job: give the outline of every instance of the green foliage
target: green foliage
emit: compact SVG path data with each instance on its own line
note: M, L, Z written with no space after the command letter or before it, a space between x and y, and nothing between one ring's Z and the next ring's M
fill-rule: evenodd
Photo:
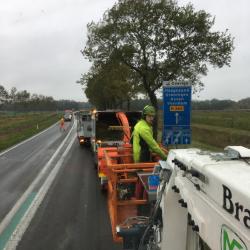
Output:
M235 109L240 108L240 107L237 102L230 100L223 100L211 99L213 100L197 101L192 101L192 109L195 110L220 110L231 109ZM250 109L250 104L249 107Z
M77 102L70 100L63 100L55 101L52 97L34 94L31 94L25 90L19 91L14 87L8 92L4 87L5 86L0 85L0 111L12 111L19 112L42 111L53 111L58 110L73 109L78 110L76 109L87 108L91 106L87 103L81 102Z
M142 111L144 107L150 103L150 100L149 99L145 99L137 98L139 99L135 99L131 101L131 110Z
M244 99L243 99L239 101L238 102L238 107L242 109L250 109L250 98L249 97Z
M86 109L90 108L90 107L89 103L85 102L78 102L71 100L57 100L59 101L55 101L56 105L56 109L59 110L63 111L67 109L76 110L82 109Z
M185 6L178 6L176 1L166 0L157 1L151 0L119 0L112 8L105 13L102 20L97 23L91 22L88 26L88 38L86 46L82 53L86 57L96 65L104 64L108 62L113 58L127 66L138 75L139 80L136 84L142 88L149 98L152 104L158 109L156 92L162 85L162 80L177 82L181 80L190 80L196 90L203 85L200 79L200 75L206 75L207 71L207 65L210 64L219 68L225 65L230 65L231 55L233 48L233 40L227 30L223 32L213 31L214 19L209 14L204 11L195 11L193 6L189 4Z
M91 104L95 106L99 109L110 109L115 108L122 107L125 101L129 106L130 101L135 95L138 91L135 84L136 78L131 70L126 66L114 61L111 61L107 63L96 66L91 67L91 71L84 75L83 74L82 78L77 82L85 86L85 93L89 100Z
M0 85L0 106L1 104L6 102L8 98L8 93L6 89L5 90L4 86Z

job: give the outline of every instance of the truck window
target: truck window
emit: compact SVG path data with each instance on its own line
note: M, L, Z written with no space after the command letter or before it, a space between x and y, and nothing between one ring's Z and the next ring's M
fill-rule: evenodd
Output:
M90 121L91 119L92 118L88 115L83 115L82 117L82 121Z

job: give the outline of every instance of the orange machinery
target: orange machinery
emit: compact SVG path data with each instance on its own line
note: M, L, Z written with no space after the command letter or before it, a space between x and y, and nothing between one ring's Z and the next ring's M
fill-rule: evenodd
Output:
M107 189L107 180L108 170L104 152L105 150L109 150L109 155L113 157L118 157L117 146L109 146L109 147L100 145L97 150L98 166L98 175L101 181L101 185L102 189ZM115 129L122 130L123 132L123 137L121 143L123 150L124 151L128 151L129 154L131 151L131 146L130 141L131 135L129 122L127 117L125 113L123 112L116 112L116 117L120 125L121 126L109 126L114 128Z
M107 176L108 206L112 229L112 232L114 241L120 241L123 239L117 235L116 228L119 224L123 223L127 218L141 215L141 208L149 204L147 195L144 191L137 173L152 173L157 162L137 163L133 163L132 147L130 140L131 134L128 120L125 114L118 111L117 116L123 129L124 134L123 139L123 144L116 147L98 148L99 164L99 170Z
M130 217L134 217L140 215L138 210L139 206L148 204L148 200L145 194L138 190L140 186L139 179L137 172L145 172L152 173L154 167L157 163L156 162L142 163L133 163L132 158L131 147L130 151L121 147L116 149L108 149L104 150L105 158L108 170L108 204L110 220L111 220L112 232L114 241L121 241L121 238L117 236L116 227Z

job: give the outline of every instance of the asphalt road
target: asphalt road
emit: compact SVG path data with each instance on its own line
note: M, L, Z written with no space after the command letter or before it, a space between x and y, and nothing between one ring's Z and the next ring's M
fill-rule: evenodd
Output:
M22 144L10 150L5 153L0 153L0 222L8 212L14 205L18 199L25 191L44 166L55 152L59 145L65 137L70 128L72 124L68 122L66 132L60 132L57 125L52 127L45 132Z
M112 239L110 223L107 210L107 203L105 195L100 191L94 166L92 153L87 149L79 146L76 138L60 169L53 183L38 209L35 215L17 247L18 250L107 250L115 250L122 249L121 244L114 244ZM24 144L12 150L6 154L0 156L0 219L2 219L20 196L25 191L32 181L41 170L42 166L48 161L67 134L59 131L57 126L49 130L38 139L40 143L37 148L38 141L28 142L28 146Z

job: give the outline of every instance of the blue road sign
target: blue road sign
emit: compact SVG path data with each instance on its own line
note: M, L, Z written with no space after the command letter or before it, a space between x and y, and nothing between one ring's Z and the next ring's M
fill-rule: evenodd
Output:
M179 144L191 144L191 130L190 126L191 112L191 97L192 91L191 86L175 85L165 85L163 88L163 95L164 109L163 107L164 115L164 119L163 142L164 145Z

